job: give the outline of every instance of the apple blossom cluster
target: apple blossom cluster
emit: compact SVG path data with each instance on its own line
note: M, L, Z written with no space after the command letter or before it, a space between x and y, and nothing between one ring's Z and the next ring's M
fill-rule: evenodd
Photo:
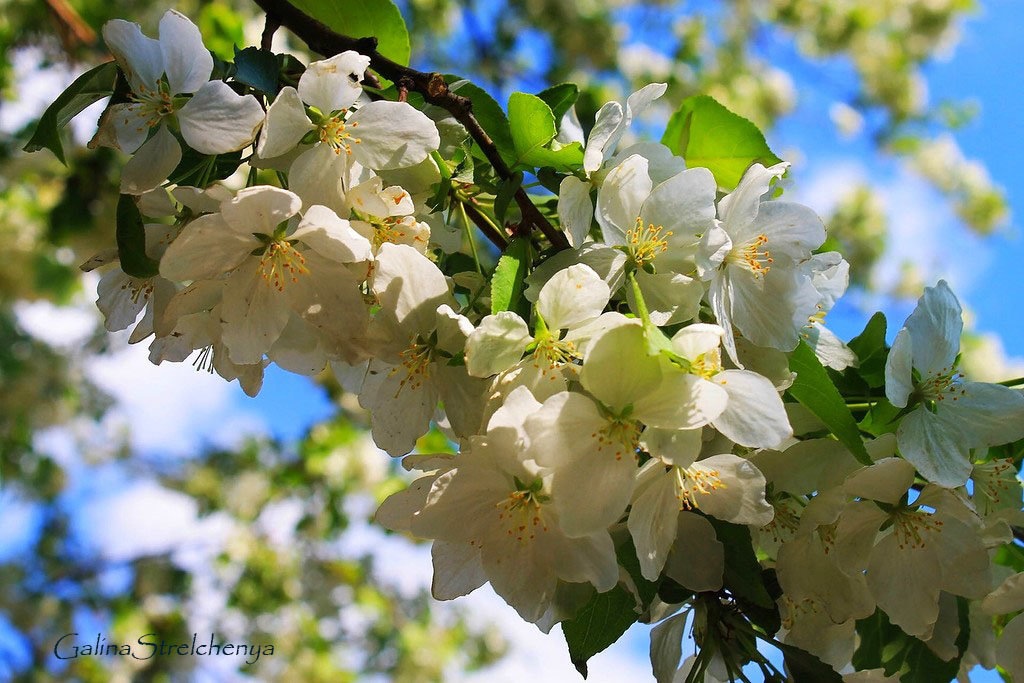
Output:
M196 27L180 13L168 11L154 40L133 23L112 20L102 32L131 91L124 102L108 106L96 140L127 153L120 189L139 214L148 274L125 268L125 247L95 256L83 268L107 267L97 291L108 331L132 328L130 342L148 341L152 363L191 361L256 395L268 363L312 377L329 367L368 412L374 441L417 477L382 503L377 517L387 528L433 541L433 596L445 601L489 584L521 617L546 631L560 621L569 639L572 619L613 592L628 595L633 618L653 623L651 661L657 681L734 680L744 663L759 662L756 638L782 647L791 672L801 651L836 677L852 673L860 625L873 617L957 670L998 665L1024 681L1024 617L1002 618L1024 608L1024 578L996 557L1024 520L1017 469L1021 450L999 448L1024 438L1024 397L1017 388L969 381L957 370L962 309L945 281L927 289L889 348L876 331L845 344L823 321L848 284L849 264L827 248L825 226L810 208L778 197L788 164L752 161L733 188L659 142L637 141L630 124L667 89L656 83L599 110L587 136L569 107L554 144L580 146L583 162L558 174L556 199L533 196L572 245L567 250L499 227L526 246L515 283L477 253L465 206L488 213L490 192L459 167L474 152L467 134L451 117L362 85L371 59L350 50L308 65L296 80L267 95L218 73ZM221 182L201 173L193 184L173 180L190 152L215 159L241 151L238 173ZM451 453L419 452L416 442L436 428L454 445ZM850 680L887 680L891 662L875 661ZM701 650L684 660L681 641L688 625ZM498 285L520 293L499 306ZM778 619L754 620L756 608Z

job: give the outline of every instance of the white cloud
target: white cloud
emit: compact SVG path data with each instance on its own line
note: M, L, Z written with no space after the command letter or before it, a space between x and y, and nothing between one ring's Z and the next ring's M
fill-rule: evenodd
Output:
M96 328L98 317L93 304L76 306L58 306L45 300L17 301L13 308L19 326L30 335L58 349L72 349L84 343Z
M88 359L85 364L86 376L114 398L117 405L104 419L106 427L112 431L123 430L128 432L134 446L143 451L190 455L205 444L231 445L247 434L266 432L265 423L258 417L239 408L243 395L236 383L229 384L217 375L195 370L189 363L165 363L157 367L148 361L146 345L127 345L127 332L111 334L111 352Z
M198 510L196 501L188 495L167 489L152 481L145 480L130 484L125 490L90 498L75 515L75 523L82 538L103 556L115 561L125 561L138 556L160 554L171 551L195 534Z
M822 161L812 167L796 188L790 190L793 199L812 207L820 216L827 217L844 193L859 184L869 185L882 200L890 228L888 248L876 267L874 275L877 288L882 291L892 288L901 280L903 263L909 262L918 268L925 283L932 284L940 278L946 278L957 293L964 296L979 280L993 255L982 239L967 230L955 215L942 195L925 181L901 165L886 169L870 169L860 161L840 158Z

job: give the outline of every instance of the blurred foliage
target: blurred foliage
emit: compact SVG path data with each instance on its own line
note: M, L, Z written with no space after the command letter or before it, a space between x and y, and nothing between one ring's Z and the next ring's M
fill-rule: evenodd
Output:
M345 681L376 674L397 681L441 680L452 667L480 667L501 655L501 639L432 604L425 594L407 595L377 579L371 557L342 552L345 536L366 529L376 502L398 486L399 476L369 444L357 413L344 410L294 446L255 440L233 451L212 451L158 472L161 485L195 500L200 516L229 530L225 547L199 570L167 554L113 561L84 546L74 531L73 509L65 499L71 476L87 476L95 464L116 464L134 477L153 477L152 468L123 442L79 445L86 468L56 459L37 448L38 434L51 427L98 423L111 402L85 380L81 364L110 343L100 331L74 352L54 349L19 328L16 302L41 299L66 304L82 287L76 264L112 243L117 155L69 144L67 169L47 153L26 155L18 151L31 127L30 117L0 131L0 235L8 257L0 261L0 462L4 501L34 510L40 526L27 548L0 561L0 614L23 636L29 659L0 652L0 678L17 669L20 680L170 680L188 676L196 659L160 656L143 662L122 658L80 658L54 669L53 641L90 617L108 625L108 637L130 639L151 631L178 643L201 626L232 642L274 642L275 654L243 670L260 680ZM971 119L969 104L929 102L922 66L957 43L959 23L975 8L971 0L781 0L678 3L667 0L406 0L400 4L412 32L414 64L474 78L495 90L534 89L571 79L584 87L576 109L586 129L600 104L652 79L670 83L665 107L695 93L707 93L768 131L797 105L796 81L814 83L842 136L863 136L882 152L904 160L947 197L967 228L987 234L1009 220L1005 197L980 163L966 158L949 132ZM39 71L65 77L108 57L97 36L104 21L122 16L152 27L168 5L139 0L0 0L0 94L5 108L28 94L18 80ZM870 289L870 269L884 251L890 229L881 200L869 185L858 185L845 192L828 218L831 237ZM253 5L243 0L177 0L170 4L195 19L214 53L230 59L235 45L253 44L263 26ZM298 506L295 524L284 540L268 533L255 521L281 505ZM803 58L796 75L771 62L769 45L789 41ZM826 66L838 60L852 68L855 89L831 87ZM980 357L1002 354L997 342L979 337L973 343ZM915 273L910 272L898 294L916 295ZM659 131L669 110L653 109ZM293 41L285 47L303 58L303 46Z

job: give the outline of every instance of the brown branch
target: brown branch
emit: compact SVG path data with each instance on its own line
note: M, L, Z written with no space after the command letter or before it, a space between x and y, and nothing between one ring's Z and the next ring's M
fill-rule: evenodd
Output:
M261 37L261 50L272 51L273 36L281 24L273 13L267 12L265 19L265 25Z
M494 143L473 114L471 100L450 91L441 73L422 72L394 62L377 51L377 40L373 37L354 38L339 34L284 0L254 0L257 5L305 42L311 50L325 56L331 56L347 50L353 50L370 58L370 67L382 76L422 95L426 102L445 109L464 126L502 179L508 179L512 174ZM514 197L524 217L524 223L540 230L555 248L562 249L570 247L563 232L554 228L541 213L524 190L520 187Z
M469 202L462 202L467 215L481 231L499 250L503 251L507 247L508 243L504 235L500 234L481 212Z

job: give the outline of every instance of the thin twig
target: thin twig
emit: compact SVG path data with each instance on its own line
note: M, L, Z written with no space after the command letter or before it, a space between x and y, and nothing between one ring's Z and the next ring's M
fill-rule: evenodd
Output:
M491 220L470 203L462 203L469 218L494 245L500 250L504 251L508 244L506 239L496 228Z
M422 72L397 63L377 52L377 39L373 37L354 38L337 33L284 0L254 0L257 5L304 41L313 51L328 57L347 50L353 50L370 58L370 67L382 76L396 83L407 83L409 90L420 93L428 103L443 108L465 127L501 178L508 179L512 174L494 143L473 114L471 100L450 91L441 73ZM563 249L569 246L565 235L549 223L523 189L519 188L514 197L524 217L524 222L540 230L555 248Z
M268 51L272 50L273 37L276 31L281 25L273 13L267 11L266 16L264 29L261 38L261 49Z

